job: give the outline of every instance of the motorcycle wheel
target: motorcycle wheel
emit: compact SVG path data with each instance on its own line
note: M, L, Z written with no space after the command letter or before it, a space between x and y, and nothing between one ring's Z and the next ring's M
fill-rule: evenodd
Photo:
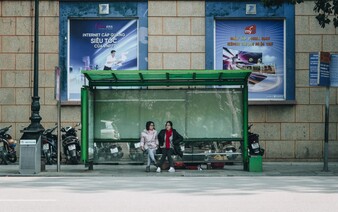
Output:
M51 164L57 164L57 156L56 155L52 155L50 160L51 162ZM62 157L60 154L60 163L62 161Z
M47 156L46 159L46 164L48 165L52 165L52 161L50 156Z
M71 160L71 164L75 165L79 163L78 162L77 157L72 157Z
M69 154L69 158L68 163L75 165L78 164L77 153L76 155L76 150L74 150L66 152Z
M11 163L15 163L17 161L17 157L16 154L8 154L7 156L7 160L11 162Z
M2 164L7 165L7 161L5 157L3 152L0 152L0 164Z

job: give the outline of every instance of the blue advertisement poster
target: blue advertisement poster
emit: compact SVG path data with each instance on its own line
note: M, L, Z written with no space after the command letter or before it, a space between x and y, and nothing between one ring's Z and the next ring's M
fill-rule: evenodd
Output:
M321 52L314 52L309 54L309 85L312 86L325 86L338 87L338 54L330 54L328 53L330 57L329 62L327 58L323 60L323 57L321 62L319 57L320 53ZM324 79L319 79L322 78Z
M138 23L136 19L91 20L85 19L71 19L69 22L69 33L68 38L69 42L68 55L68 100L80 100L80 90L82 85L86 83L84 77L81 73L82 70L138 70Z
M248 80L249 98L251 100L286 100L285 87L285 79L286 75L285 64L285 39L284 20L215 20L215 65L214 69L219 70L226 70L247 69L253 71Z
M338 54L331 54L330 69L329 67L330 71L330 85L333 87L338 87Z
M318 53L310 53L309 58L309 85L312 86L317 86L318 74L318 67L319 57Z
M318 73L318 77L317 82L318 86L330 86L330 57L331 57L329 52L319 52L319 62Z

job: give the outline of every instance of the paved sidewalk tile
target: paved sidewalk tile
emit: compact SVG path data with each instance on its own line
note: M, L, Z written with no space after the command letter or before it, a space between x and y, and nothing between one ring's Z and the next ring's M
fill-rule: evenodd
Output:
M77 165L61 165L58 173L56 165L46 165L46 170L35 174L21 174L19 171L19 164L11 165L0 165L0 177L9 176L26 176L49 177L63 177L67 176L72 177L91 176L134 177L154 176L163 177L216 177L239 176L338 176L338 163L336 162L329 163L327 172L323 171L324 163L316 162L317 163L309 162L263 162L263 172L252 172L244 171L242 164L234 165L227 165L222 169L204 169L200 170L176 169L176 173L170 173L166 170L164 170L160 173L156 173L155 167L151 167L151 172L145 172L145 165L94 165L93 170L88 170L83 164Z

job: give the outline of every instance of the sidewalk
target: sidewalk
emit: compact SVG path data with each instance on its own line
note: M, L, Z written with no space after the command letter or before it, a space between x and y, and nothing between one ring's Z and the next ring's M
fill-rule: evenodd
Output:
M60 172L57 172L57 165L46 165L46 170L36 174L19 174L19 165L0 165L0 177L17 177L24 176L51 177L75 177L92 176L99 177L97 176L108 177L142 177L146 176L171 177L219 177L242 176L338 176L338 162L330 162L328 166L329 170L327 173L323 171L324 162L263 162L263 172L251 172L243 171L243 167L242 164L234 165L227 165L222 169L206 169L200 170L176 169L176 173L169 173L166 171L159 173L155 173L155 167L152 167L151 172L147 173L145 171L145 165L94 165L94 170L88 170L83 164L77 165L60 165Z

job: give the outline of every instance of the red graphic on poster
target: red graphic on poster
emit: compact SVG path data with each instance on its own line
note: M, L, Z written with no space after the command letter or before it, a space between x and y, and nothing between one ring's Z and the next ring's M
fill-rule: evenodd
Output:
M251 25L246 27L245 26L245 30L244 33L247 34L256 34L256 25Z

